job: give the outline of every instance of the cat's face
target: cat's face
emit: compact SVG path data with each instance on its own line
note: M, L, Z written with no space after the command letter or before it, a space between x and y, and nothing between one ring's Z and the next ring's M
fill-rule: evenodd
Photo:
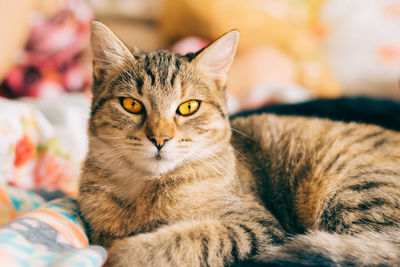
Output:
M138 51L130 51L101 23L95 21L92 25L92 49L94 56L94 75L95 83L93 89L94 96L90 124L90 150L107 164L114 162L115 166L132 165L152 175L159 175L180 165L200 160L206 160L215 153L223 150L230 138L230 130L226 107L224 86L227 72L232 61L238 40L237 32L228 33L197 55L182 56L163 50L146 53Z

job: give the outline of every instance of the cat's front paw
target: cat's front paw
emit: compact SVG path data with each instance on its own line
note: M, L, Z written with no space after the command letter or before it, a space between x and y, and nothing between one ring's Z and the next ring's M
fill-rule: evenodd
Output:
M173 266L169 260L165 256L163 252L165 252L162 242L156 234L141 234L139 235L125 238L114 241L109 251L109 256L106 265L108 267L132 267L141 266L139 267L148 266Z
M209 229L214 225L209 222L199 222L195 223L191 222L178 224L162 228L154 232L141 234L114 241L109 251L108 266L129 267L143 266L166 267L174 267L178 266L183 267L218 266L223 266L224 259L216 253L219 241L212 243Z
M109 250L109 256L106 265L108 267L125 267L148 266L152 266L151 261L152 256L151 253L151 244L144 239L140 237L129 237L114 241L113 244Z

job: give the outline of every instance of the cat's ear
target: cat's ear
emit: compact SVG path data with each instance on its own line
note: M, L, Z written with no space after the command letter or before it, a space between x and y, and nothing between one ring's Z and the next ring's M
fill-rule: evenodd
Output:
M103 80L106 75L111 72L116 70L122 66L127 60L133 61L133 55L129 50L117 36L106 26L102 23L98 21L92 21L91 26L91 48L93 56L93 74L95 79L99 81Z
M195 57L193 61L197 68L204 72L216 81L219 86L223 86L226 85L227 79L227 75L234 58L236 51L239 39L239 31L233 30L222 36L205 48Z

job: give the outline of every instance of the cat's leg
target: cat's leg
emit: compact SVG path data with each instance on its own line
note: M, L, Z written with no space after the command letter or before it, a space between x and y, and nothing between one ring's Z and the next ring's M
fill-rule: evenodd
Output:
M110 251L108 265L115 266L226 266L255 255L270 245L275 245L283 243L285 239L285 234L274 217L265 210L257 209L237 212L233 210L227 211L218 218L208 218L186 221L162 227L153 232L140 234L114 241ZM249 216L252 212L253 216Z
M100 245L105 247L109 247L112 241L116 238L125 236L133 230L132 222L135 218L133 214L135 207L126 205L115 196L112 194L103 190L100 186L92 183L82 183L80 195L78 197L78 201L83 218L88 226L88 228L90 243Z

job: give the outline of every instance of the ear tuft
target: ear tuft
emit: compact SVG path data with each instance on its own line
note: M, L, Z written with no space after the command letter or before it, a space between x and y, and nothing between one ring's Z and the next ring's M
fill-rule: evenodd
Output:
M117 36L106 26L102 23L98 21L92 21L91 26L91 47L93 55L93 74L95 79L101 81L111 71L116 69L122 65L127 59L133 60L133 56L129 50Z
M198 68L214 79L219 86L223 86L226 85L227 79L227 74L230 68L234 58L236 51L239 39L239 31L233 30L222 36L205 48L197 55L193 61L197 68Z

